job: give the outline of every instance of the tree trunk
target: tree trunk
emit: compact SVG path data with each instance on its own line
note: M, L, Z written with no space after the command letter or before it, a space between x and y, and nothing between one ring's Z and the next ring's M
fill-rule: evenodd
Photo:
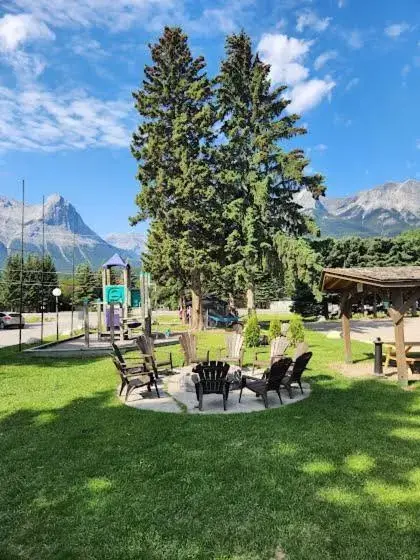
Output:
M180 318L183 325L185 325L188 323L187 316L186 303L186 299L184 294L181 294L179 298L179 302Z
M203 321L202 296L202 291L200 273L197 271L192 271L192 284L191 288L192 298L192 306L191 310L192 322L192 330L203 330L204 326Z
M247 290L247 304L248 314L249 316L255 313L255 287L254 285L250 285Z

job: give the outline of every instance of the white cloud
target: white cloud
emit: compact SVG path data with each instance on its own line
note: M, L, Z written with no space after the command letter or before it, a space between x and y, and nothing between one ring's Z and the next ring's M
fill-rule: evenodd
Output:
M104 26L116 30L127 28L137 21L154 11L172 8L177 4L176 0L12 0L14 8L22 10L33 14L37 19L55 27L62 27L75 26L79 27Z
M292 86L289 94L291 102L287 110L291 112L297 112L302 113L314 107L330 94L336 83L329 77L322 79L309 79L309 69L303 64L313 42L299 39L281 34L273 34L267 33L262 36L257 48L263 61L271 65L270 77L273 83L281 83Z
M71 47L72 51L79 56L81 56L92 59L97 59L108 55L102 47L100 43L96 40L83 37L79 36L74 38L72 42Z
M346 3L346 0L338 0L338 8L340 8L341 10L341 8L345 7Z
M360 80L358 77L354 77L356 78L352 78L347 84L345 88L346 91L349 91L355 87L359 84Z
M20 150L55 151L67 149L80 149L96 146L126 147L129 143L131 123L128 123L130 106L128 102L117 100L111 101L94 98L82 90L75 90L63 93L49 92L39 89L29 89L19 92L0 86L0 150Z
M331 50L323 53L317 57L314 63L314 68L317 70L321 69L328 61L335 59L338 55L337 51Z
M312 79L298 84L293 87L291 91L291 103L288 107L289 112L303 113L311 109L317 105L326 97L331 93L336 84L330 77L326 79Z
M312 148L316 151L321 152L325 152L328 148L328 146L322 143L317 145Z
M320 18L313 10L306 9L299 14L297 18L296 30L299 32L303 32L306 27L307 27L317 32L321 32L325 31L328 27L330 23L332 18L328 17L324 18Z
M405 64L402 69L401 71L401 75L404 77L406 77L409 73L411 70L411 65L409 64Z
M419 138L416 142L416 147L419 151L420 149L420 140Z
M389 37L394 39L399 37L402 34L410 30L410 26L409 24L405 22L400 23L391 24L385 28L384 33Z
M291 85L298 83L307 78L309 74L309 70L302 63L313 42L298 39L282 34L274 34L266 33L262 37L257 47L262 59L271 66L271 78L274 83L285 83Z
M344 37L350 47L354 49L359 49L363 47L364 43L364 41L361 32L358 30L353 30L349 33L345 32Z
M24 43L38 39L51 40L55 39L55 35L44 22L38 20L30 14L5 14L0 20L0 51L5 52L13 52Z

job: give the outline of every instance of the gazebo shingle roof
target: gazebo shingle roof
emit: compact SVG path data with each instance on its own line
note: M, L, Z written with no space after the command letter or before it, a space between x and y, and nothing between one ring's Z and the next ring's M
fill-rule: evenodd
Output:
M401 266L397 267L380 267L358 268L324 268L321 282L323 290L330 291L339 291L348 288L353 284L358 283L365 284L382 288L401 288L420 287L420 266Z

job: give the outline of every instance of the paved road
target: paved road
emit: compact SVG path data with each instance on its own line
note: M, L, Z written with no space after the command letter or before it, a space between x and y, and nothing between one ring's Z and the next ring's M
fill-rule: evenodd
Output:
M26 343L29 341L36 341L30 339L36 339L40 340L41 336L41 322L35 323L27 323L25 327L22 331L22 343ZM0 331L0 348L13 345L19 344L19 329L6 329ZM69 335L71 330L71 311L64 311L59 313L59 333ZM44 337L53 336L56 334L56 320L55 313L46 313L44 325ZM83 312L74 311L73 328L78 329L83 328ZM97 312L90 312L89 321L91 327L96 327L97 321ZM177 316L177 312L165 311L158 311L153 314L158 317L160 314ZM34 317L33 313L24 314L24 315Z
M393 324L391 320L386 319L384 320L351 320L351 334L353 339L362 341L371 342L379 336L383 341L391 341L395 340L394 329ZM405 333L405 339L412 341L420 340L420 318L409 318L404 319ZM332 331L341 332L341 322L328 322L311 323L306 326L310 329L327 334Z
M40 339L41 335L41 322L35 323L27 323L22 331L22 343L26 343L30 341L35 341L34 339ZM19 329L5 329L0 331L0 347L4 347L19 344ZM62 334L69 334L71 327L71 312L61 312L59 316L59 332ZM56 325L55 314L45 314L45 318L49 320L44 322L44 338L56 334ZM74 314L74 327L75 329L82 325L82 320L76 311ZM91 314L92 325L97 323L95 314ZM32 316L35 314L27 314Z

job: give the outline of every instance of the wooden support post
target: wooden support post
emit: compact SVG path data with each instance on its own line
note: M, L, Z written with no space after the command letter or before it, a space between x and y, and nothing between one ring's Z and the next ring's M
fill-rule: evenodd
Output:
M345 358L345 363L353 363L352 357L351 340L351 329L350 325L351 309L351 297L349 293L344 293L342 299L341 305L342 321L342 332L344 344Z
M392 291L392 303L394 310L398 313L399 317L393 314L390 314L393 319L395 332L396 360L397 364L398 378L399 383L403 385L408 385L408 371L406 359L404 329L404 316L402 312L404 306L403 293L403 289L396 289Z
M88 302L84 300L83 310L84 308L84 333L85 345L88 349L90 340L89 339L89 313Z
M97 303L97 332L98 340L101 340L102 328L102 317L101 308L102 304L101 303Z
M109 306L109 317L110 337L111 343L112 345L115 341L115 337L114 318L114 304L111 303Z
M121 312L119 315L119 338L122 342L124 339L124 333L125 323L124 318L126 317L125 312L125 306L123 305L121 305Z

